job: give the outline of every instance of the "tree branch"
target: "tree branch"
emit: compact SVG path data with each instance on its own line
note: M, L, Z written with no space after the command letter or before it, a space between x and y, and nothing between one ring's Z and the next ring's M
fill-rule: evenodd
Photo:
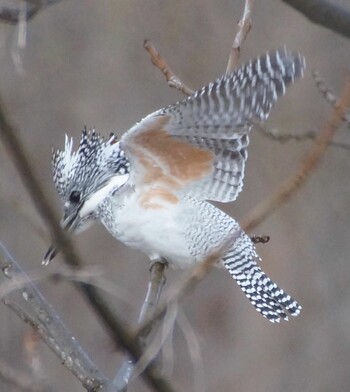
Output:
M346 119L346 115L350 105L350 75L346 81L343 91L340 98L335 105L334 109L324 127L317 137L313 146L309 152L305 156L295 174L281 184L275 193L257 205L249 215L242 221L242 229L249 231L253 229L264 220L284 203L289 200L294 193L300 188L309 176L315 169L320 162L322 157L326 151L329 144L337 130Z
M227 237L220 246L213 250L201 263L197 264L187 273L185 273L177 287L172 290L168 293L167 298L162 305L154 309L153 311L136 330L133 335L136 337L142 336L151 328L154 323L165 316L169 308L181 301L208 273L215 264L225 255L239 233L236 233Z
M150 267L150 278L146 295L143 305L140 312L138 323L141 324L153 314L158 305L162 290L166 281L165 274L165 270L168 264L164 261L157 261ZM123 392L127 390L130 381L133 375L135 367L135 362L131 360L126 360L121 367L112 383L117 387L118 392ZM150 325L148 330L144 330L142 334L137 337L142 347L144 347L147 339L154 325Z
M251 15L252 11L253 4L253 0L246 0L243 15L241 19L238 24L238 28L232 45L227 67L226 74L231 73L238 66L241 49L245 40L251 29L252 25Z
M313 23L318 24L339 34L347 38L350 38L350 9L340 5L333 1L327 0L282 0L282 1L303 14L308 19Z
M174 74L165 60L154 47L150 40L145 40L143 45L144 49L150 54L152 64L158 68L161 72L165 78L169 86L175 88L181 92L186 95L192 95L194 92L194 90L185 85L180 79L179 77Z
M260 125L254 127L262 135L274 141L282 143L286 143L293 140L296 141L314 140L318 137L319 133L313 130L310 130L303 133L294 134L290 133L281 133L276 129L267 129ZM346 150L350 150L350 144L346 143L338 142L332 140L328 143L330 147L340 148Z
M32 327L38 333L41 338L58 357L65 367L80 380L85 388L89 391L112 391L112 385L98 370L78 343L72 336L57 314L34 284L30 282L29 278L7 251L4 246L0 242L0 285L2 286L10 281L13 285L13 290L2 297L2 301L18 315L21 319ZM17 281L21 281L19 287L17 287Z

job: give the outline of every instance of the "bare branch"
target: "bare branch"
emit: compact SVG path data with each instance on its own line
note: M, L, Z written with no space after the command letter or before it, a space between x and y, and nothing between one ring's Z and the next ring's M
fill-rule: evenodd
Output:
M321 77L317 71L313 71L312 74L313 77L317 87L326 101L332 105L334 107L337 101L337 98L326 85L325 80Z
M140 314L138 322L141 324L153 314L158 304L166 279L165 272L167 265L166 261L160 261L152 264L150 271L150 278L146 295ZM132 360L128 360L123 363L113 382L119 392L126 391L134 372L135 364ZM146 340L154 325L152 324L148 330L144 330L142 335L139 336L139 341L143 348L145 346Z
M241 19L238 24L238 28L232 45L227 67L226 74L231 73L238 66L241 49L244 42L251 28L252 24L251 16L253 4L253 0L246 0L243 15Z
M308 131L303 133L294 134L288 133L281 134L277 129L267 129L259 125L254 128L258 131L264 136L272 140L277 141L281 143L285 143L293 140L296 141L314 140L318 137L319 133L313 130ZM334 147L339 148L346 150L350 150L350 144L339 142L334 141L330 140L328 144L330 147Z
M337 99L338 99L333 93L327 86L325 80L321 77L317 71L313 71L312 74L315 81L316 85L323 96L328 103L334 107L335 107L337 103ZM345 114L345 121L350 124L350 114L349 112Z
M38 12L43 10L50 6L58 3L63 0L38 0L34 1L32 0L30 1L26 0L26 7L25 20L28 21L38 14ZM0 22L11 24L16 24L20 21L21 17L21 11L20 9L5 7L0 8Z
M251 20L251 15L253 4L253 0L246 0L243 15L238 24L238 28L232 46L227 66L226 73L232 72L237 67L241 49L244 42L251 28L252 23ZM184 84L178 76L171 70L169 65L156 49L150 40L145 40L143 45L145 49L150 55L152 64L158 68L164 76L169 86L175 88L186 95L192 95L195 91Z
M9 307L24 321L31 326L54 353L59 357L61 362L79 379L88 391L101 390L108 391L112 391L110 382L105 377L100 374L98 370L81 347L73 337L54 310L47 302L41 293L34 284L30 283L29 278L7 251L4 246L0 242L0 282L1 286L10 280L15 286L17 280L28 282L17 290L7 294L2 299L5 304Z
M219 247L215 249L200 263L195 265L188 273L184 274L183 278L176 288L169 292L167 298L162 305L155 309L152 313L136 330L133 335L136 337L141 336L158 320L163 318L170 307L174 304L176 304L182 300L188 292L192 290L208 273L211 269L213 265L217 263L226 254L229 247L235 239L235 236L240 234L237 234L229 236Z
M178 76L173 73L165 60L157 51L153 45L149 40L145 40L143 47L150 55L152 64L156 66L160 70L164 76L169 86L175 88L181 92L186 95L193 95L194 91L183 83Z
M164 316L162 327L158 332L151 342L146 348L142 356L136 364L135 367L135 373L137 374L141 373L148 364L155 361L163 347L165 342L172 334L175 323L178 308L177 303L173 302L171 306L167 307L167 310Z
M243 220L242 225L243 229L248 231L253 229L290 198L301 186L315 169L319 163L335 133L345 119L346 114L350 106L350 75L346 81L341 97L337 102L334 109L324 127L317 137L313 146L309 152L305 156L295 174L280 185L276 192L256 206L246 219Z
M313 23L318 24L335 32L345 37L350 38L350 9L335 2L330 0L282 0L282 1L300 12Z

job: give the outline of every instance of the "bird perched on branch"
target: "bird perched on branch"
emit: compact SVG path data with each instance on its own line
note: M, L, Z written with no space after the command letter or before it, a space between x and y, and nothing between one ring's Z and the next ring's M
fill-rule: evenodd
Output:
M106 140L94 131L84 130L78 150L73 152L73 141L66 136L65 150L53 152L53 180L63 201L64 213L62 227L70 232L82 231L95 221L100 220L112 235L129 246L141 250L153 261L164 259L174 267L185 268L200 262L230 236L232 241L221 261L259 313L272 322L288 319L288 314L295 316L299 314L301 308L297 302L270 280L258 265L259 257L252 242L235 220L207 201L234 202L242 188L249 139L248 135L253 125L266 120L272 107L280 96L284 94L287 86L303 75L305 64L302 55L289 53L285 48L271 52L251 61L229 74L204 87L186 99L150 114L125 133L118 143L113 135ZM47 265L57 252L53 245L45 255L43 263Z

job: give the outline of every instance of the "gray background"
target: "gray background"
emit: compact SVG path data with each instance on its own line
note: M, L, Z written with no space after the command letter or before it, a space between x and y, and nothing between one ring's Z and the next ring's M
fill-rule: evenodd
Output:
M19 50L16 46L17 31L15 27L0 24L0 89L12 120L18 127L46 191L59 211L60 205L51 178L51 148L63 147L65 131L78 140L83 126L94 127L106 134L112 131L121 134L146 114L181 98L180 93L167 87L162 76L151 64L142 44L145 38L150 38L178 75L191 86L199 88L224 72L236 25L243 9L243 1L224 0L170 1L142 0L112 1L75 0L65 1L42 12L28 24L26 48ZM286 391L346 391L350 384L350 301L349 224L350 168L349 151L330 147L318 169L296 196L256 229L255 234L265 233L271 236L270 244L257 246L265 271L284 288L293 294L303 306L302 314L288 323L273 325L257 314L226 272L216 269L184 301L181 306L197 336L201 352L203 372L203 382L208 391ZM242 61L274 48L283 46L300 51L306 56L308 67L304 80L293 87L274 110L266 126L279 129L281 133L301 133L310 129L320 130L331 110L318 92L311 76L311 70L317 69L338 94L349 71L350 57L349 41L309 22L301 15L277 0L256 1L253 16L253 28L244 47ZM0 239L24 268L30 271L40 268L40 260L51 239L35 210L4 148L0 144ZM128 322L134 326L147 284L148 264L145 256L118 243L98 225L74 239L88 266L98 264L115 284L129 291L130 306L116 297L110 297L117 311ZM267 139L256 132L252 135L244 189L237 202L221 207L238 219L242 219L261 200L273 192L280 183L295 171L303 155L311 146L311 142L281 144ZM69 283L46 281L39 285L66 323L103 371L112 376L121 360L105 331L80 295ZM0 303L0 356L18 368L26 368L23 351L23 339L29 328ZM173 339L175 364L172 379L180 391L194 390L194 372L181 329L175 327ZM40 351L44 373L55 391L81 391L82 387L45 346L41 344ZM175 283L180 272L168 271L168 287ZM337 135L337 140L350 141L344 125ZM131 390L144 392L148 388L137 380ZM0 379L0 391L18 391ZM20 55L23 69L21 74L12 59ZM62 261L60 257L49 268L52 272Z

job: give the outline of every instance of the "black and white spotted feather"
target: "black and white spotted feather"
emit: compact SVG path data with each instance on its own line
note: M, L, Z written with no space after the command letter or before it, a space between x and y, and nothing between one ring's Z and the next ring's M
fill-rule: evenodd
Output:
M211 150L215 155L215 161L212 175L188 186L182 193L204 200L209 200L225 202L234 201L243 187L244 170L247 157L247 147L249 143L248 133L253 125L265 121L278 98L285 94L287 86L303 75L305 61L302 55L288 52L285 48L267 53L256 59L250 61L230 74L224 76L197 91L193 96L159 111L159 115L165 115L169 114L171 119L167 126L168 133L197 147Z
M301 312L301 307L290 295L285 292L264 273L258 264L261 260L257 253L254 245L250 238L244 232L236 221L225 213L209 203L191 198L185 198L188 209L184 209L178 218L185 227L187 245L194 257L201 259L207 256L214 249L218 247L228 238L232 238L232 242L222 261L225 267L238 284L257 311L272 322L280 322L281 319L288 320L288 315L296 316ZM191 214L190 210L195 210L197 214Z
M72 191L78 191L83 195L89 195L99 190L112 176L127 174L130 170L128 161L113 134L106 139L94 130L88 131L84 128L79 146L78 151L73 151L73 139L65 135L65 146L64 150L53 151L52 161L53 171L53 179L57 190L63 201L68 200Z

